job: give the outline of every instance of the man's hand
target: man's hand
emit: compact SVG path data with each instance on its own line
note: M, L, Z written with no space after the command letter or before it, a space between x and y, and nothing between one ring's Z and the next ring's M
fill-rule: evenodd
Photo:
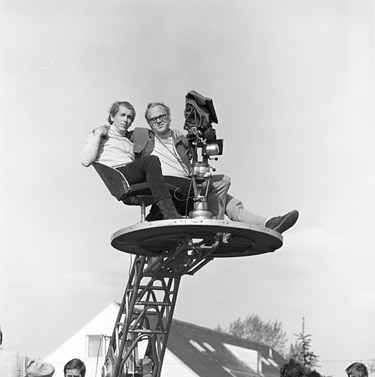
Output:
M94 129L93 132L94 136L100 137L102 139L107 138L108 134L109 126L103 125L104 126L100 126Z
M172 133L175 138L185 136L185 134L181 131L176 129L172 129Z

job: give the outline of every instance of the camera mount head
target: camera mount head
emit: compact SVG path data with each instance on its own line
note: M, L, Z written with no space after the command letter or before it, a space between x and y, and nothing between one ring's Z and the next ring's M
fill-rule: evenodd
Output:
M200 94L193 90L186 94L185 119L184 129L188 131L187 138L191 147L192 167L193 165L192 177L194 192L194 206L193 210L189 215L194 218L212 218L212 213L208 209L207 198L208 194L209 182L212 176L211 172L212 168L207 161L214 156L221 155L223 150L223 140L216 139L216 132L211 123L218 123L217 116L211 99Z

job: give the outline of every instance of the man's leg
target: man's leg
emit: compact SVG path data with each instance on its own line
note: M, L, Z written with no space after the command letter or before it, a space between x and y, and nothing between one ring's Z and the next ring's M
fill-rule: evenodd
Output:
M252 225L258 225L263 226L267 228L272 229L280 233L283 233L294 225L298 219L299 215L298 211L294 210L282 216L267 218L254 214L249 211L245 209L242 203L239 199L235 198L228 194L227 196L226 215L233 221L237 221L245 223Z
M190 179L172 176L164 176L164 179L166 183L176 186L178 189L175 193L176 198L181 199L185 199L188 197L192 197L194 196L193 187Z
M220 220L224 219L227 193L231 184L230 178L225 175L213 175L210 181L208 196L208 209L212 212L214 217Z
M150 185L150 189L154 198L155 202L157 202L160 209L165 219L182 218L177 212L169 191L165 184L164 178L162 174L160 160L155 156L147 156L134 161L123 167L118 168L125 176L129 183L129 185L146 181Z
M170 197L170 193L165 184L164 178L161 172L161 167L159 159L155 156L148 156L136 160L130 163L123 167L117 169L124 174L130 185L143 182L147 182L150 186L151 191L154 197L156 202L164 199Z
M245 209L242 202L238 199L228 194L227 196L225 212L229 219L233 221L243 222L252 225L259 225L264 226L267 220L267 218L255 214Z
M171 195L176 207L178 213L186 217L193 208L193 202L194 192L191 180L187 178L176 177L172 176L164 176L165 182L172 185L178 187Z
M166 183L171 185L176 186L176 190L171 193L172 199L179 214L185 216L187 216L192 209L193 205L192 199L194 196L194 194L190 179L178 177L170 176L163 176ZM157 204L153 204L149 213L146 218L147 221L151 221L160 220L163 218L161 214L160 210Z

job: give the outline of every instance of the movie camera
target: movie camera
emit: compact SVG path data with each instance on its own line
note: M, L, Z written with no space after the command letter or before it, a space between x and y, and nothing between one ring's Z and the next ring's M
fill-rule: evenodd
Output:
M188 215L193 218L212 218L212 212L208 210L208 205L207 200L210 181L212 176L211 171L215 170L209 165L208 160L213 159L217 160L217 156L223 154L223 139L216 139L216 132L211 123L218 123L218 121L212 99L203 96L195 91L190 91L186 96L186 104L184 113L185 119L184 129L188 131L187 136L191 149L191 153L192 171L191 176L194 192L194 206L192 212Z

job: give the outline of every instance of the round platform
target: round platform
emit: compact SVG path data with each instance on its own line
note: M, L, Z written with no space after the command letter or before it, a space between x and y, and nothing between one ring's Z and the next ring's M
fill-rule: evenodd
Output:
M281 247L283 243L283 239L280 234L272 230L260 226L250 225L243 223L224 220L202 219L179 219L177 220L165 220L150 222L143 222L120 230L113 234L111 238L111 245L115 248L121 251L133 254L138 254L148 256L154 256L159 254L166 250L170 251L175 250L176 246L181 243L192 239L194 243L204 239L206 246L212 245L218 233L224 234L223 239L218 247L211 255L214 257L234 257L255 255L272 252Z

